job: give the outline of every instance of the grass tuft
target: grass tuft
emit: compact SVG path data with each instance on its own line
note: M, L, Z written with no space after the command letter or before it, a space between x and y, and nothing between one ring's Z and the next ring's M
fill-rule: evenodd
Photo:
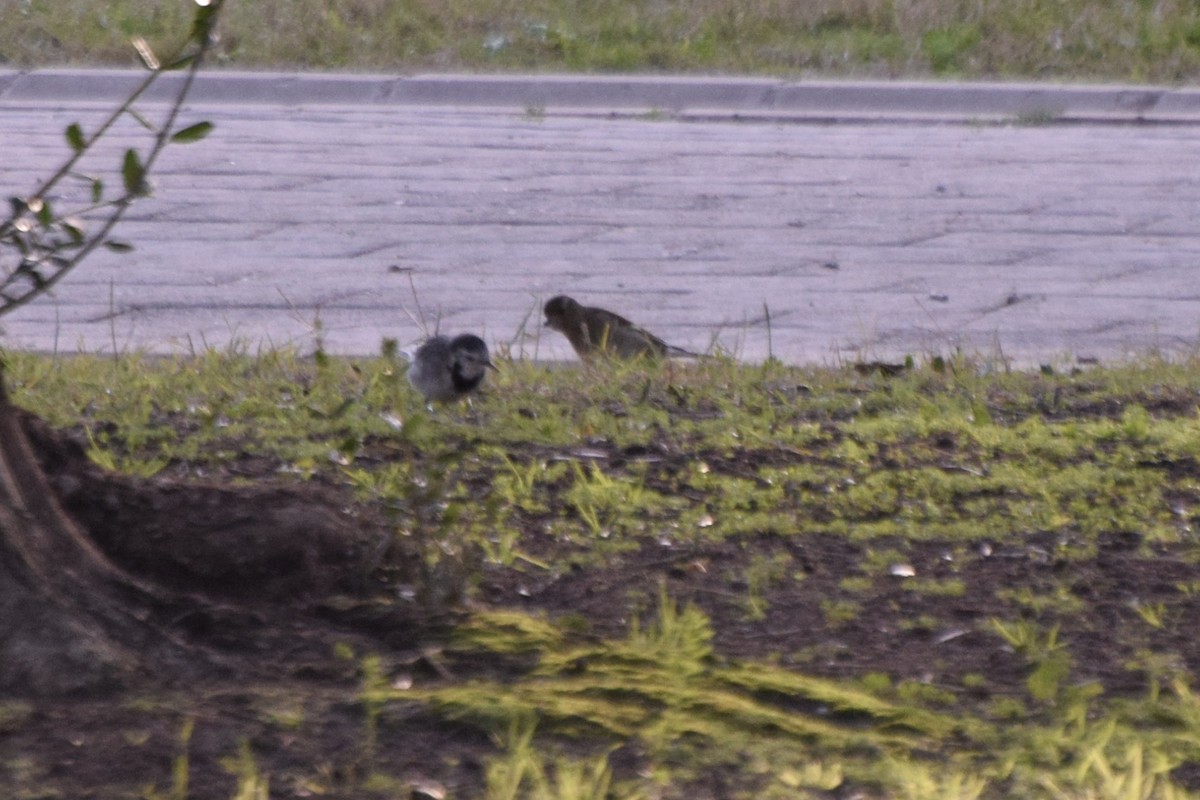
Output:
M342 655L359 668L357 746L361 763L381 762L393 720L414 708L496 737L500 748L486 779L495 796L537 797L541 791L655 797L664 786L698 787L719 766L745 797L843 791L881 797L1184 797L1189 766L1200 762L1200 708L1190 686L1191 622L1200 611L1194 533L1200 514L1200 361L1155 361L1069 373L995 372L960 358L884 374L709 360L668 366L597 365L589 375L514 361L473 404L427 412L390 357L316 360L275 352L206 352L187 358L5 355L13 398L75 436L105 468L169 479L331 484L379 511L423 562L416 585L387 585L389 602L469 609L431 662L438 679L421 683L392 654ZM296 737L315 726L320 703L294 696L261 702L261 724ZM262 796L268 773L248 750L226 762L242 797ZM14 703L0 710L0 731L31 725L28 708ZM191 748L170 780L175 794L183 792Z
M244 68L294 68L373 71L716 72L788 75L1068 79L1194 83L1200 68L1200 8L1186 0L1113 0L984 0L968 4L943 0L878 0L747 3L722 0L685 4L604 0L583 4L552 0L514 4L483 0L466 3L437 3L426 0L258 0L230 5L224 14L216 57L226 65ZM0 62L20 67L69 64L138 66L129 39L141 36L155 49L188 23L186 4L141 0L36 0L0 4Z

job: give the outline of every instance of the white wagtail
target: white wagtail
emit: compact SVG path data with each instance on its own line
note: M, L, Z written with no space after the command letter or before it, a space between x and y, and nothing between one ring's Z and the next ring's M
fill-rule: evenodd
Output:
M415 351L408 373L408 381L429 402L449 402L466 396L480 387L485 378L487 369L497 369L490 360L487 344L480 338L472 334L461 334L452 339L443 335L436 335L430 338Z
M668 356L697 357L697 354L669 345L661 339L621 316L602 308L583 306L570 297L559 295L544 304L545 325L565 335L580 358L586 361L598 354L628 359L640 357L660 358Z

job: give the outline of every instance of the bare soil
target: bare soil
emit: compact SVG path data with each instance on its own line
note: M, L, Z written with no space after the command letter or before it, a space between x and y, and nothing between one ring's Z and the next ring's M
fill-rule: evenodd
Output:
M1196 568L1169 547L1146 549L1136 534L1108 539L1090 561L1056 557L1056 543L1028 536L967 553L939 541L903 543L911 569L922 577L961 579L966 591L956 597L911 590L898 575L855 595L861 611L841 621L828 618L822 602L846 596L840 582L857 573L863 550L847 539L762 535L700 546L652 545L613 557L607 565L552 571L484 566L482 579L464 603L396 601L398 587L419 579L418 557L398 546L383 513L356 501L346 488L326 481L288 482L269 464L243 463L202 483L135 479L107 474L89 462L78 443L25 413L25 429L64 506L117 565L175 591L205 596L216 612L174 621L177 632L206 657L189 669L152 671L133 690L50 700L15 697L0 700L0 782L9 797L126 798L168 793L184 721L196 722L188 747L189 799L226 800L238 789L233 760L245 744L277 800L315 796L319 790L340 798L408 796L478 796L495 745L483 731L435 716L418 704L388 704L372 734L358 693L361 655L379 653L391 672L428 683L492 676L515 667L457 653L446 644L451 624L470 606L510 607L584 619L591 634L621 637L664 581L673 597L698 604L712 619L718 658L767 659L815 674L847 679L877 673L946 690L964 710L982 713L996 697L1024 697L1029 668L986 624L1005 609L999 596L1019 586L1044 595L1063 589L1087 607L1063 634L1073 659L1072 681L1097 681L1108 695L1144 693L1148 676L1127 666L1137 648L1175 653L1192 675L1200 671L1200 639L1146 627L1143 641L1114 641L1113 630L1127 626L1140 604L1169 603L1173 613L1200 620L1200 596L1181 604L1177 583L1196 580ZM748 612L745 579L751 560L775 555L804 579L768 581L762 589L762 616ZM531 527L521 546L532 557L569 563L572 554ZM641 756L632 743L611 757L617 773L638 770ZM406 783L404 795L371 788L366 777L379 772ZM1178 770L1176 781L1200 790L1200 767ZM692 790L697 797L726 797L721 779ZM986 675L982 689L963 678ZM1052 611L1038 623L1054 624Z

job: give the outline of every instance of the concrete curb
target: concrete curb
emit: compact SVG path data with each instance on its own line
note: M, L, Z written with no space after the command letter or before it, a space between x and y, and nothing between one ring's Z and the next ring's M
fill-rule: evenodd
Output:
M987 121L991 120L1190 123L1200 123L1200 89L1125 85L929 82L788 81L764 78L540 75L426 75L404 76L324 73L209 72L199 75L190 100L198 104L260 104L276 106L340 105L493 107L563 113L660 113L699 116L847 119ZM46 103L113 102L125 98L146 73L129 70L46 69L27 71L0 70L0 107ZM152 102L171 98L181 74L165 75L145 96Z

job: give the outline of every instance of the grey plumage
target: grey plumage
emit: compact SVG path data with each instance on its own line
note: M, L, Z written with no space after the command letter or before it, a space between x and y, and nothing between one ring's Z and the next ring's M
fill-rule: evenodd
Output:
M449 402L466 396L477 389L484 381L487 369L494 369L485 342L474 334L462 334L452 339L443 335L437 335L430 338L417 349L408 371L408 381L427 401Z

